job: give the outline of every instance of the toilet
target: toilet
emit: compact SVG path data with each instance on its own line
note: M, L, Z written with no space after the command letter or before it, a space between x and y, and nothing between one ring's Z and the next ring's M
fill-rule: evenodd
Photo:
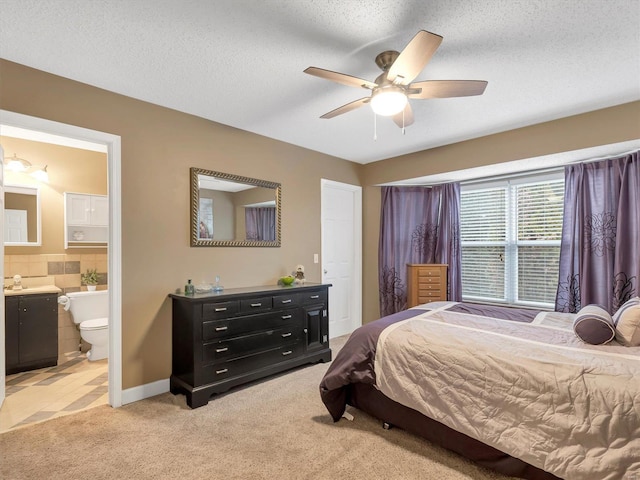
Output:
M68 293L58 299L59 303L64 305L65 310L70 310L73 321L79 325L80 335L87 343L91 344L91 348L87 353L87 358L91 361L103 359L108 357L108 350L109 332L108 327L109 305L109 299L108 290L102 290L98 291L84 291Z

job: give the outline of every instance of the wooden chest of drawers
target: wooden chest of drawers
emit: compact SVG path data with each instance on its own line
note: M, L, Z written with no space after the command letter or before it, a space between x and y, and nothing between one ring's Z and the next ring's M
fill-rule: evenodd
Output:
M235 386L308 363L331 361L328 326L328 285L308 284L304 286L278 287L259 287L227 290L221 293L188 295L172 294L172 374L170 380L171 393L186 393L188 406L195 408L207 404L211 395L224 392Z
M443 301L447 300L447 264L408 264L408 274L407 278L408 284L408 291L407 308L433 301Z

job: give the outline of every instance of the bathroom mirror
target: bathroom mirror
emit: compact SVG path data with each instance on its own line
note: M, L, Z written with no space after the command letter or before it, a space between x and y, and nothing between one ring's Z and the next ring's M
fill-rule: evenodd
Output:
M37 187L13 185L5 185L4 202L4 246L41 246L41 217L39 189Z
M281 243L281 185L278 183L191 167L191 246L250 246L279 247Z

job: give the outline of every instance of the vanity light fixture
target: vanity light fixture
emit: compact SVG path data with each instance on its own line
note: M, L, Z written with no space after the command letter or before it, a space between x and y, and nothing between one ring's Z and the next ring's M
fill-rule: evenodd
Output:
M39 168L35 167L28 161L19 157L14 153L12 157L5 157L3 162L7 171L21 173L26 173L29 169L36 169L29 174L37 180L48 184L49 178L47 170L47 165Z
M30 174L33 177L37 180L44 183L48 183L49 181L49 176L47 170L47 165L44 167L36 170Z
M32 164L28 161L24 159L17 157L15 152L12 157L5 157L4 162L7 170L15 172L24 172L30 168L31 168Z

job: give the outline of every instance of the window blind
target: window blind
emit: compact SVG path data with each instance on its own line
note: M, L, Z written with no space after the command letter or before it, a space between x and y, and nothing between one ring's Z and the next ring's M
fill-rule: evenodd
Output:
M564 186L564 179L541 179L530 178L517 181L504 180L497 186L486 188L479 186L461 191L461 230L463 299L474 300L545 306L553 305L557 287L560 244L562 225Z

